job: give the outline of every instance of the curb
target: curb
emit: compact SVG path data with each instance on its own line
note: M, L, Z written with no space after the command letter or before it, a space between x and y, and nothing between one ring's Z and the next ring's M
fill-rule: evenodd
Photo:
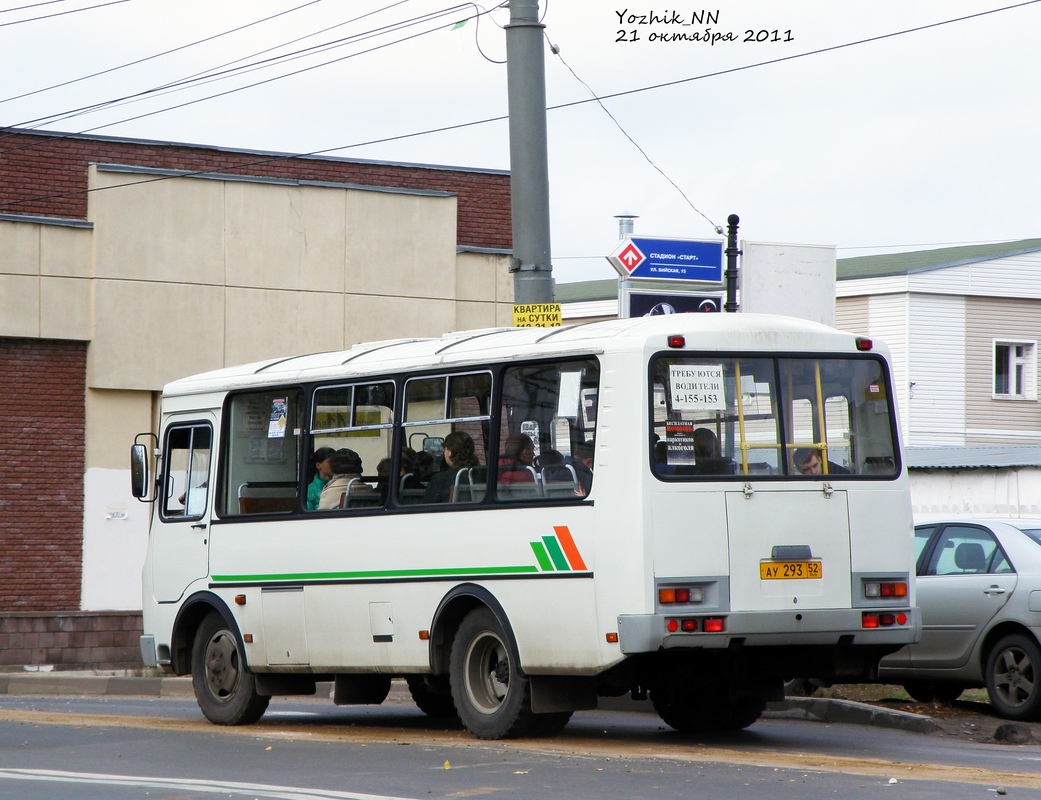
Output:
M29 673L25 674L0 674L0 695L12 695L29 696L33 695L144 696L168 698L194 698L191 677L181 678L113 676L52 673Z
M149 677L107 676L59 673L0 674L0 695L20 696L47 695L136 696L167 698L194 698L191 677ZM767 719L789 719L874 726L920 733L931 733L942 730L932 718L907 712L881 708L867 704L835 699L806 697L794 697L769 703L763 717ZM599 698L598 709L603 710L655 714L649 700L638 701L624 696L617 698ZM403 681L394 681L389 699L393 704L404 704L412 701ZM319 683L316 696L331 695L331 683Z

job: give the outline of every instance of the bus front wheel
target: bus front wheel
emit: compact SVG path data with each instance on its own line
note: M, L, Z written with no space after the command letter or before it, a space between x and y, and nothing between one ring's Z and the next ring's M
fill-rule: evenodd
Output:
M243 725L256 723L267 709L270 697L257 695L254 675L246 670L236 634L218 613L212 613L203 620L196 634L192 652L192 683L198 705L206 718L218 725Z
M460 720L471 733L481 739L498 739L522 736L533 731L538 720L530 707L530 683L519 671L519 666L510 655L511 650L506 632L490 610L482 607L472 611L464 618L455 635L450 655L450 673L451 691Z

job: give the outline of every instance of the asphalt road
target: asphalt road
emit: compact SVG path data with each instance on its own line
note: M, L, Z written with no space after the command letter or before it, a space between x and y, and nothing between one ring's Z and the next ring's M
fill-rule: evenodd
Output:
M276 699L259 725L225 729L205 722L190 696L148 697L110 693L93 695L13 693L0 696L0 798L91 798L224 796L338 798L365 795L417 798L491 795L504 798L656 798L662 795L791 798L848 796L891 797L897 784L901 797L951 800L996 795L1001 788L1010 796L1041 797L1041 746L977 744L935 733L916 733L883 725L792 719L779 710L742 732L716 736L686 737L668 729L652 714L603 710L577 713L563 733L550 739L481 743L462 730L429 720L397 693L394 701L378 707L336 707L326 699Z

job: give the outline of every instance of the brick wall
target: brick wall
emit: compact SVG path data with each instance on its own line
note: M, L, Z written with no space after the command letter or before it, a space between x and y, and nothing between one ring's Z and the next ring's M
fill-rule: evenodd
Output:
M143 669L139 645L142 626L141 612L112 611L108 612L77 612L55 613L31 612L0 614L0 671L18 669L26 665L52 665L59 669Z
M87 210L87 169L89 163L115 163L146 167L299 180L326 181L388 187L455 192L458 196L457 245L508 250L512 247L509 174L359 161L296 157L289 155L229 151L216 148L73 135L45 134L0 128L0 213L85 219Z
M86 343L29 339L0 338L0 612L80 609L85 460L84 448Z

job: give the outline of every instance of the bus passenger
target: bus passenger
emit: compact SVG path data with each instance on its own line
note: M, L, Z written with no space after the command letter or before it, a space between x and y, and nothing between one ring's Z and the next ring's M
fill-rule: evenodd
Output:
M306 510L315 510L319 509L319 503L322 490L333 476L330 465L329 459L336 451L330 447L317 448L311 458L310 465L312 476L307 489Z
M361 493L373 493L373 488L361 480L362 464L360 456L353 450L343 448L335 452L330 458L330 465L333 475L322 491L319 503L319 509L339 508L349 485L352 494ZM352 484L352 479L358 479Z
M413 473L416 480L423 487L427 486L434 472L434 458L432 454L424 449L416 453L415 462Z
M463 469L479 466L475 445L470 435L463 431L454 431L444 438L443 455L447 468L433 475L426 489L423 502L426 503L450 502L457 472Z
M798 471L805 475L823 475L822 459L819 451L814 448L799 448L794 452L793 461ZM828 469L828 474L849 474L849 470L829 460Z
M534 482L535 476L532 468L534 459L534 445L531 437L526 434L510 434L505 442L503 455L499 459L499 465L498 484L504 484Z
M425 488L416 477L415 473L417 465L418 455L413 449L406 446L402 448L400 456L399 474L399 490L421 491ZM376 467L377 477L377 484L376 489L385 505L389 495L391 458L383 458Z
M591 488L593 474L592 470L593 462L593 444L583 442L573 446L571 454L564 457L563 463L572 467L575 471L578 483L575 490L575 495L582 497L587 496Z
M696 462L700 462L704 459L712 459L720 457L720 447L715 433L708 428L701 427L695 429L693 433L693 445Z

